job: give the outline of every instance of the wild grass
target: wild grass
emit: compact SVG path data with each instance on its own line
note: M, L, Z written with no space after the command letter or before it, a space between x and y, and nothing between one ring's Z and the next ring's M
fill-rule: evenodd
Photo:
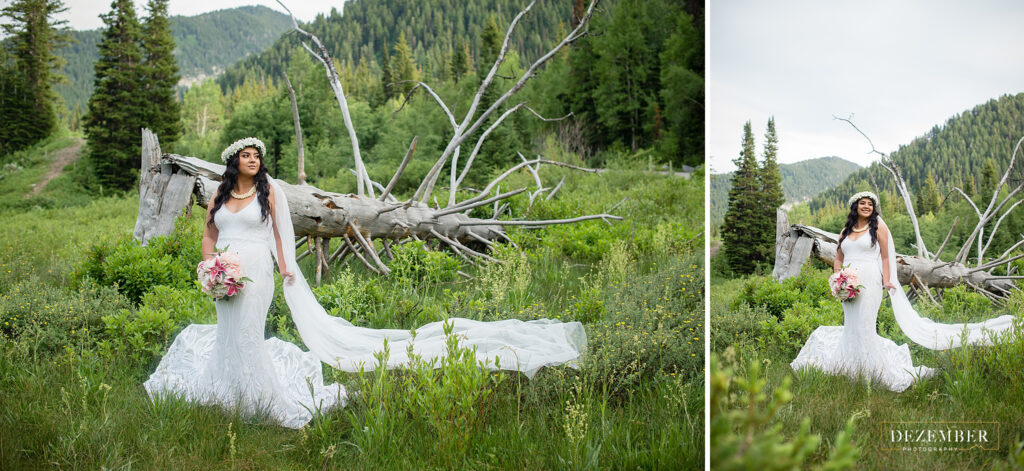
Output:
M712 355L735 357L735 365L757 364L763 370L764 390L771 391L786 385L793 398L755 428L761 435L777 429L788 441L801 436L801 425L807 419L810 433L821 438L802 466L807 467L824 465L851 419L855 418L850 440L858 455L848 469L988 469L1008 467L1021 456L1018 444L1024 439L1020 421L1024 408L1024 335L1019 328L992 346L967 347L937 352L915 345L899 330L886 300L879 315L878 334L909 346L914 363L939 368L938 376L917 381L903 393L892 392L870 381L825 374L819 371L794 372L789 365L812 330L819 325L842 325L842 312L840 304L815 288L829 275L828 269L806 266L799 278L780 284L767 275L733 279L713 278L711 299ZM921 428L920 422L937 423L974 422L998 432L985 447L994 450L892 451L891 430L896 427ZM993 307L979 295L959 288L946 291L941 306L922 301L915 304L920 314L942 322L975 322L1005 314L1021 316L1020 303L1024 297L1019 291L1005 308ZM781 312L775 312L777 304L785 307ZM739 432L734 428L726 436Z
M602 212L627 197L616 212L627 219L609 226L600 221L530 232L514 230L512 237L523 250L499 246L492 254L509 263L461 268L475 278L469 281L451 273L453 254L424 251L413 244L402 249L394 276L378 277L357 266L334 267L315 292L331 313L371 327L409 328L453 316L487 320L551 318L583 321L590 341L582 368L543 368L532 380L517 372L494 372L482 368L455 346L441 369L419 365L358 375L324 369L327 380L340 382L354 393L346 407L321 412L301 431L282 428L265 417L168 398L151 401L142 385L175 335L190 322L213 322L213 305L186 282L154 285L138 282L160 256L169 273L196 262L188 259L201 229L200 216L183 221L172 240L159 241L142 250L123 250L115 266L96 255L123 244L135 224L137 195L94 197L84 204L61 207L7 207L0 240L0 469L68 468L101 469L689 469L703 467L703 240L698 236L703 214L703 178L664 177L624 168L599 176L566 174L565 186L554 199L533 206L531 218ZM266 333L302 345L278 289L268 317ZM98 262L105 276L93 277L88 267ZM512 204L516 216L526 209L523 200Z

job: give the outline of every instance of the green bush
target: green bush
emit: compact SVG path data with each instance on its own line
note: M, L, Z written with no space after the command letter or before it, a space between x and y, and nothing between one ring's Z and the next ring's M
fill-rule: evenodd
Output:
M803 269L800 275L785 280L780 283L770 276L761 276L751 277L735 300L732 307L737 308L741 303L750 306L763 306L767 312L782 321L783 313L797 302L801 301L809 305L814 305L818 299L831 299L827 281L828 275L824 270Z
M425 249L423 241L415 241L394 248L394 259L387 263L391 270L390 277L411 284L434 283L446 282L454 280L458 277L457 273L461 266L461 262L452 255L446 252Z
M376 278L364 279L357 276L347 267L335 274L332 283L312 288L320 304L330 315L343 318L357 325L363 326L368 325L367 317L369 313L375 311L377 307L385 302L386 294L380 283Z
M703 266L700 259L691 256L685 259L673 258L659 264L656 269L605 289L604 307L607 313L603 319L588 326L588 354L584 367L586 374L594 381L604 386L610 394L621 396L657 376L682 375L688 378L699 378L703 371L704 347Z
M102 317L129 305L128 301L113 289L86 282L77 290L73 291L63 287L42 283L33 276L16 283L7 291L0 295L0 339L21 345L28 352L34 354L50 354L62 352L66 346L81 349L91 348L103 327Z
M746 304L742 304L733 310L713 309L711 315L711 350L718 352L724 351L728 347L732 346L741 351L747 346L753 346L760 348L762 338L771 338L764 329L778 320L766 312L764 306L750 306Z
M145 294L155 287L162 285L183 288L190 287L195 279L195 266L201 259L201 226L189 222L186 217L180 217L172 234L151 239L146 246L142 246L129 234L111 242L102 242L95 244L88 249L84 260L76 272L79 281L87 276L104 286L113 286L133 302L139 302Z
M948 315L953 315L957 319L968 319L973 317L984 318L989 316L992 309L992 303L983 295L963 285L959 285L943 291L942 310Z
M357 375L359 395L356 403L347 409L353 432L353 441L362 449L374 454L395 446L401 446L400 437L416 429L428 430L436 439L434 460L449 467L461 462L474 437L479 433L494 401L494 393L506 377L504 373L490 371L478 361L474 350L459 345L457 335L452 335L451 324L445 324L447 352L445 356L437 360L427 361L412 353L413 345L409 346L410 363L404 370L389 370L383 367L389 356L389 350L386 343L384 350L375 354L378 362L374 371L368 372L361 368Z

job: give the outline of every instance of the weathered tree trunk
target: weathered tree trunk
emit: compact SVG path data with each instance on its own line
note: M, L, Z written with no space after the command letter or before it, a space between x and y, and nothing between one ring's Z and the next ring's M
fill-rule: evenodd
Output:
M136 225L133 232L134 237L145 245L151 237L170 233L174 228L175 220L183 208L188 208L197 176L184 172L174 172L172 165L162 166L160 148L157 136L147 129L143 129L139 188L140 202Z

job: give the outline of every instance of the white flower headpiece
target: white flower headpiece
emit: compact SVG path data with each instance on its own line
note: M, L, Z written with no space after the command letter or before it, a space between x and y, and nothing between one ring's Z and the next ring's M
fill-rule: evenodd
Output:
M857 193L850 197L848 201L848 206L852 206L855 202L863 198L870 198L873 202L876 209L879 208L879 200L876 194L872 192L868 191L863 191Z
M264 144L260 139L253 137L245 137L247 138L240 139L228 146L221 154L222 161L226 163L229 158L234 154L247 147L254 147L258 149L261 157L266 156L266 148Z

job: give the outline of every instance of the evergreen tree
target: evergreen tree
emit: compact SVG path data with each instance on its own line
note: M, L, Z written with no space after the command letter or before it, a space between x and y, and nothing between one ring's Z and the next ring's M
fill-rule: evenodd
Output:
M765 211L761 198L762 185L755 155L755 143L749 120L744 126L741 154L733 162L737 167L732 179L732 186L729 192L729 205L723 223L722 229L723 251L728 265L736 274L750 274L755 268L759 250L754 235L758 229L756 222L761 212Z
M416 84L409 82L417 80L416 67L413 60L411 49L406 40L404 32L400 34L398 42L394 45L394 56L391 64L392 80L397 83L393 87L400 96L406 96Z
M148 106L144 109L148 114L144 122L158 137L162 145L174 142L181 135L180 106L177 100L174 88L179 79L177 62L173 54L175 44L167 14L168 0L149 0L147 7L149 15L143 28L142 49L144 56L143 73Z
M141 72L142 52L139 46L141 39L141 29L131 0L114 0L111 11L101 16L106 27L100 47L100 57L95 64L95 89L89 100L85 126L89 147L89 158L98 181L101 185L118 189L129 189L137 180L139 168L138 160L141 150L141 124L145 116L143 110L151 104L146 102L147 97L139 91L145 89Z
M452 56L451 67L451 73L454 80L457 84L460 78L469 70L471 60L468 46L462 38L459 38Z
M964 190L968 197L973 198L975 197L977 192L976 187L975 179L973 175L970 175L966 183Z
M926 214L934 209L930 207L928 199L925 197L925 193L920 185L916 185L914 193L914 204L916 213L922 215Z
M938 207L941 202L941 196L938 190L936 181L930 169L921 192L926 206L927 206L927 210L919 208L922 214L926 214L938 210Z
M696 27L692 18L685 11L679 11L675 31L666 42L665 49L661 52L660 96L664 104L666 130L662 144L665 153L673 163L695 165L702 163L704 158L704 123L703 30Z
M611 25L599 36L594 38L597 59L594 65L598 78L595 99L598 120L610 131L612 140L621 142L634 151L648 143L649 137L644 128L653 124L651 104L655 102L656 84L660 78L655 72L658 61L649 41L645 36L645 26L641 3L630 0L617 2L613 8Z
M384 49L382 60L381 87L381 91L384 103L397 95L396 91L398 89L393 84L395 81L389 53L386 47Z
M760 198L763 210L759 213L757 237L751 237L758 241L759 255L759 260L769 261L774 253L776 217L776 210L786 202L782 186L782 178L777 161L778 139L776 132L774 117L769 117L765 138L763 160L760 172L761 188L762 188Z
M480 35L480 56L477 62L480 66L478 70L478 75L481 80L486 77L499 54L502 43L503 36L493 15L492 14Z
M999 176L994 162L991 158L987 158L982 169L982 181L980 195L983 201L987 201L991 198L998 183Z
M58 124L57 110L60 99L52 89L55 84L66 80L54 71L63 66L64 60L53 52L69 42L70 36L63 20L53 20L52 17L67 10L61 0L15 0L0 12L0 16L6 17L12 22L0 25L9 38L3 42L11 49L12 54L5 53L0 59L0 71L4 77L0 81L0 151L5 152L22 148L35 143L49 135Z

